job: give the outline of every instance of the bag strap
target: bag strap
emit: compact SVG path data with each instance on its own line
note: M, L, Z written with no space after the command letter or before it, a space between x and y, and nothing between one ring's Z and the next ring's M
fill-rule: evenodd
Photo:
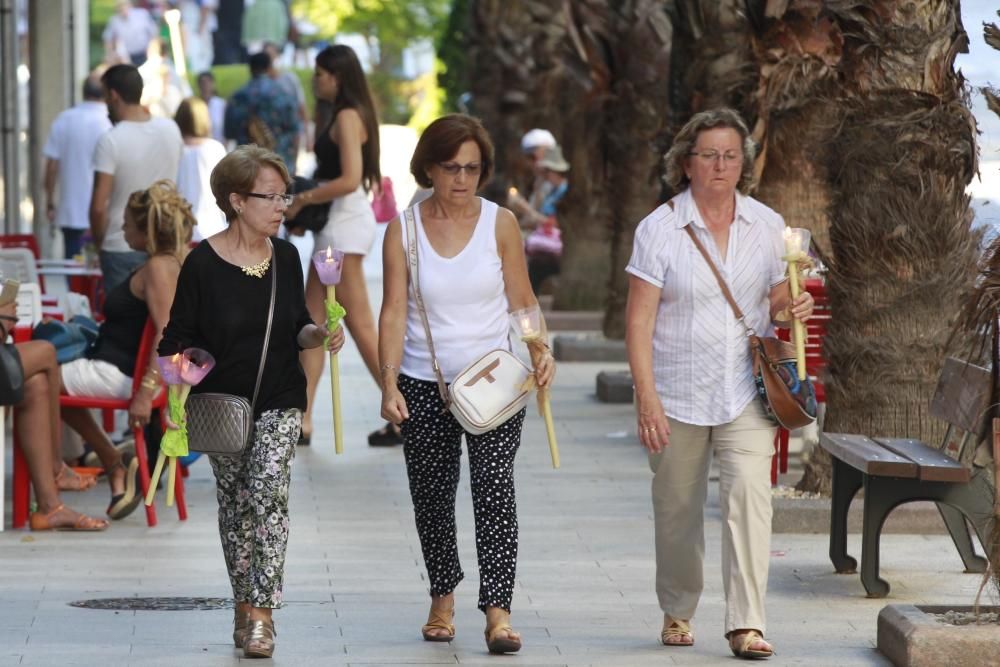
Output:
M432 365L438 384L439 393L447 409L451 402L449 393L437 360L428 319L419 286L419 265L417 245L417 234L415 216L413 206L404 210L404 218L406 222L407 238L408 271L410 278L410 283L414 298L424 329L431 357Z
M268 244L271 250L271 270L272 276L270 301L265 335L259 368L252 401L251 404L251 416L254 412L263 375L273 320L275 306L277 283L277 258L273 245L269 239Z
M735 316L744 328L745 332L748 337L757 335L753 328L747 325L744 314L739 307L727 284L704 246L698 238L691 225L687 224L684 228L694 244L709 266L718 283L723 294L733 311Z

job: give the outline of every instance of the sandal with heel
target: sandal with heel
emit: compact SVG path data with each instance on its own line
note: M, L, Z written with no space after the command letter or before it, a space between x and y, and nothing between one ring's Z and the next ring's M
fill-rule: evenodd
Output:
M236 611L234 614L234 627L232 635L235 648L242 648L250 625L250 616L248 611L244 612Z
M244 658L271 658L274 652L276 631L272 620L250 620L243 643Z
M674 619L665 615L664 624L660 638L661 642L664 646L677 647L689 647L694 645L694 637L689 622L684 620Z
M120 461L111 467L108 471L109 477L115 469L121 468L126 471L125 480L125 489L124 493L112 496L111 502L107 510L107 515L113 520L123 519L131 514L138 506L142 499L141 495L138 491L138 458L124 454Z
M763 659L770 658L774 653L773 647L769 643L765 641L762 634L756 630L750 630L743 632L733 632L728 637L731 650L735 656L744 659ZM756 648L752 648L752 645L757 642L761 642L767 647L766 649Z
M518 652L522 647L521 639L512 637L516 633L508 623L503 623L484 630L485 639L488 650L491 654L501 654ZM505 632L508 636L497 636Z
M424 641L435 642L451 642L455 637L455 627L453 623L455 612L453 607L449 610L439 610L432 607L429 614L428 621L421 629L422 636ZM439 630L443 630L448 634L438 634L434 632Z

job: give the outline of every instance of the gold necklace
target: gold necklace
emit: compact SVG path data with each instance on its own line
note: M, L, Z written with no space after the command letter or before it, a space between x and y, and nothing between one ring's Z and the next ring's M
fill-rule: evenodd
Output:
M258 278L263 278L269 268L271 260L270 255L262 261L253 265L241 266L240 267L244 274L250 276Z

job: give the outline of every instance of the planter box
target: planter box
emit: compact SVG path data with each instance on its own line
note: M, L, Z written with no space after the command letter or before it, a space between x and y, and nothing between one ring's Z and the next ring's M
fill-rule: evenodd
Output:
M978 625L950 625L943 623L930 614L942 614L948 611L971 612L972 606L888 605L879 613L877 625L877 648L898 667L983 667L1000 665L1000 625L993 623ZM980 607L982 612L996 612L998 607Z

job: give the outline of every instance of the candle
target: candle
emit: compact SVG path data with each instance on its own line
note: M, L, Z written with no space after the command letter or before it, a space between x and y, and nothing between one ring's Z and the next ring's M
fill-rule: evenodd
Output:
M798 263L804 256L809 239L809 231L802 229L794 229L786 227L784 231L785 250L786 254L784 258L788 264L788 271L790 292L792 301L799 297L800 292ZM803 323L797 319L793 319L792 326L792 337L796 352L796 360L798 379L804 381L807 377L804 346L805 340L805 332Z
M321 282L326 285L327 293L326 303L327 321L327 329L335 329L346 313L336 300L336 285L340 280L344 253L329 246L326 250L317 252L313 257L313 263ZM343 451L343 443L339 362L338 356L332 350L330 354L331 374L331 387L334 418L334 432L335 452L340 455Z
M510 313L510 319L521 339L528 347L533 366L537 369L541 359L547 348L544 344L540 308L536 305ZM544 420L553 468L559 469L560 465L560 459L552 414L548 388L538 388L539 407Z

